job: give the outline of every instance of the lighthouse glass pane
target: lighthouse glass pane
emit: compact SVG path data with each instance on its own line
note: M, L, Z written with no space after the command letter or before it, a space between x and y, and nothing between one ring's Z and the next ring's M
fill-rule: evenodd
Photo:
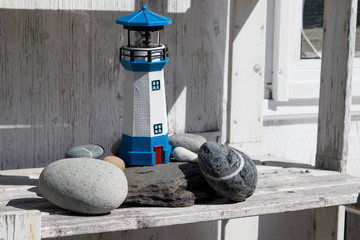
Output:
M323 29L324 0L305 0L303 8L303 31L301 37L301 59L312 59L321 58L322 47ZM357 23L355 51L355 56L359 57L360 55L360 4L358 1L357 19Z
M156 80L152 81L152 89L153 91L160 90L160 80Z
M161 134L162 132L162 124L155 124L154 127L154 134Z
M152 33L152 43L156 45L156 46L160 46L160 35L161 31L156 31Z
M131 41L129 38L129 40L132 44L133 47L138 47L142 48L151 47L159 47L160 45L160 37L159 33L160 31L151 32L145 31L131 31L133 32L130 37L131 39L132 37Z

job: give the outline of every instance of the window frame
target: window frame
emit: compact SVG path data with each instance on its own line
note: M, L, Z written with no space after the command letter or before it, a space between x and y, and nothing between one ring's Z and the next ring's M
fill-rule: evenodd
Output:
M273 49L271 79L271 95L273 100L281 102L285 102L294 99L318 99L319 94L321 67L321 59L301 59L301 37L303 4L303 0L295 0L291 1L285 0L272 0L273 10L267 12L273 15ZM360 58L355 58L353 72L353 96L360 96Z
M152 91L159 91L161 89L161 85L160 80L153 80L151 83Z
M153 125L154 135L158 135L163 133L163 130L162 123L157 123L159 124L155 124ZM156 132L157 131L159 132Z

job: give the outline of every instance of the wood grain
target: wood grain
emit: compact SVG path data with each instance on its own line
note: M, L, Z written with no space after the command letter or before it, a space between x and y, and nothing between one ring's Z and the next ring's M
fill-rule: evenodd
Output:
M41 219L39 211L0 211L0 239L20 239L37 240L41 240Z
M348 151L348 137L350 122L351 93L352 71L354 54L356 27L357 0L348 0L344 1L330 0L325 0L324 20L323 51L321 73L320 93L318 127L318 134L316 160L316 167L323 169L335 170L342 172L346 172L346 163Z
M247 150L247 145L253 146L261 142L263 121L262 116L262 106L264 91L265 48L266 18L267 1L261 0L231 1L231 10L232 12L230 30L230 49L229 92L229 110L227 120L228 127L227 130L227 141L230 145L247 152L253 149ZM259 148L254 151L260 151Z
M115 24L115 18L130 14L127 0L116 1L115 11L108 10L112 5L107 1L83 1L71 4L64 1L57 5L59 10L51 10L52 0L47 9L45 1L39 2L39 7L44 6L44 10L33 10L16 9L20 6L18 0L10 4L15 9L0 9L0 110L0 169L9 169L43 167L55 160L62 158L67 150L74 146L89 143L100 144L106 149L106 155L110 155L111 146L121 137L123 120L124 72L118 61L119 47L125 43L126 32L119 25ZM217 1L174 1L170 2L157 0L148 3L148 9L173 19L173 24L166 27L161 40L169 46L170 60L165 69L165 75L170 133L183 132L199 132L222 131L224 105L223 100L226 63L226 37L228 13L227 4ZM141 8L140 2L131 2L132 11ZM22 1L24 8L34 1ZM187 93L178 101L185 88ZM177 13L176 8L184 9Z
M163 208L159 207L139 208L118 208L108 215L96 216L84 216L66 211L56 207L44 199L40 197L38 191L32 186L34 178L41 173L41 169L31 169L4 171L0 171L0 184L1 188L0 211L29 210L41 210L41 237L56 237L100 233L158 227L171 226L179 224L185 224L212 221L270 214L301 210L323 208L357 203L360 190L360 179L346 174L341 174L337 172L310 169L257 166L259 174L258 186L253 196L243 202L235 203L222 199L217 199L211 202L182 208ZM9 188L5 185L9 182L11 177ZM16 187L16 177L19 181Z

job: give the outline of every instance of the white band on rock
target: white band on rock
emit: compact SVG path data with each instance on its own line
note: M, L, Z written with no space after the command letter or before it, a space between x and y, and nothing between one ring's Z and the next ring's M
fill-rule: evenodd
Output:
M202 172L205 177L212 180L217 181L222 181L230 179L238 174L243 168L245 164L245 161L241 154L236 151L233 151L240 159L241 160L239 168L237 169L232 173L226 176L220 177L215 177L203 172Z

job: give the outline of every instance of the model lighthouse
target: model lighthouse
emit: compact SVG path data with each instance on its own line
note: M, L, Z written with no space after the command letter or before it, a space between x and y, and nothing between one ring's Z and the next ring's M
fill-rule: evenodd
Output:
M168 129L163 68L166 64L168 60L168 50L166 46L160 43L160 31L164 29L164 26L172 23L172 19L164 17L155 13L148 11L146 6L142 5L142 10L116 20L116 23L122 24L128 32L128 40L127 45L120 48L120 62L126 71L125 86L125 100L122 145L120 149L120 157L129 165L152 165L169 162L171 149L168 139Z

